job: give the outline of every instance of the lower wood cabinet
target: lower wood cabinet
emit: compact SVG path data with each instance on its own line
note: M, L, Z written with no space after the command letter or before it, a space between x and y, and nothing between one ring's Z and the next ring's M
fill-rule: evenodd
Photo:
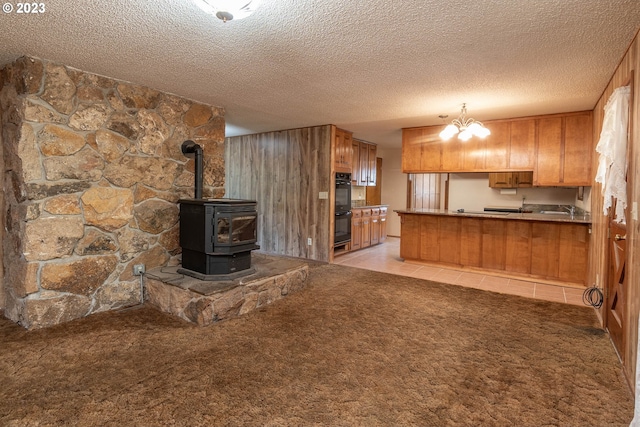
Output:
M565 222L470 217L401 213L401 231L400 256L405 259L423 261L453 266L477 268L547 280L586 285L590 224Z
M370 208L358 208L352 209L352 233L351 238L350 251L362 249L370 246L379 244L385 241L387 236L386 228L387 212L387 207L374 207Z

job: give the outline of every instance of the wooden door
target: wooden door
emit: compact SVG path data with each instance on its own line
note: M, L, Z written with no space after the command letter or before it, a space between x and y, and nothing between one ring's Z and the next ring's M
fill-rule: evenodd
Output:
M514 178L514 173L510 172L493 172L488 174L489 176L489 187L494 188L513 188L517 186L515 182L513 182Z
M563 121L562 117L550 117L538 120L538 140L537 167L535 180L538 185L561 185L561 167L563 163L563 146L562 131Z
M343 145L341 151L343 154L343 166L347 172L351 172L352 164L352 134L348 132L345 132L343 140Z
M516 186L520 188L525 187L532 187L533 185L533 172L514 172L515 179L516 183Z
M377 146L373 144L367 144L368 156L368 163L367 170L368 168L367 179L367 184L365 185L371 186L375 186L377 181L376 177L377 171L376 167L377 155Z
M381 204L381 195L382 173L382 158L376 158L376 181L375 185L366 187L366 203L368 206L379 205Z
M587 280L588 262L589 234L589 226L584 224L564 224L560 230L560 238L559 243L560 247L559 254L559 267L558 276L564 281L576 283L586 284Z
M380 222L380 243L382 243L386 240L387 236L386 225L386 216L387 218L386 208L382 208L385 210L383 211L381 207Z
M625 333L624 314L626 287L626 226L612 222L610 224L610 234L609 245L610 249L609 266L609 276L607 281L606 298L606 327L609 333L620 358L624 361L624 339Z
M362 224L361 243L361 247L364 248L371 246L371 210L363 210Z
M351 141L352 137L350 133L341 129L336 128L335 135L334 154L335 160L334 164L336 171L349 173L351 170Z
M535 137L536 123L535 119L527 119L525 120L515 120L510 123L510 141L509 168L513 170L533 170L535 165Z
M379 213L373 213L371 219L371 235L370 244L372 245L376 245L380 243L380 218Z
M483 169L490 171L493 170L503 170L509 167L508 163L510 147L510 122L506 121L487 123L487 127L492 133L484 140L485 148L482 153L478 153L474 156L478 157L482 156L485 162Z
M360 176L360 145L359 141L351 139L351 153L352 163L351 180L353 185L358 185L358 180Z
M414 172L440 172L442 169L442 156L443 142L438 134L444 129L444 126L432 126L423 128L420 136L421 146L419 169Z
M592 113L588 113L565 117L564 146L564 164L562 181L564 185L591 186L591 174L592 136L593 132L592 127Z
M358 216L359 217L352 217L352 225L351 246L351 250L356 250L361 249L362 229L362 218Z
M414 128L410 129L402 129L402 169L403 173L418 172L422 169L420 164L422 148L422 128Z
M364 186L368 185L369 167L369 155L368 144L360 142L360 155L359 159L360 167L360 173L358 179L358 186Z

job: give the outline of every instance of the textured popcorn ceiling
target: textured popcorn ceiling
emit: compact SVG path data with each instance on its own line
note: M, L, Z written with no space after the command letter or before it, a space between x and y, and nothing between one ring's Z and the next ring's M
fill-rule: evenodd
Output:
M439 113L457 117L461 103L467 102L470 116L480 120L592 109L640 26L640 0L495 0L491 1L377 0L264 0L255 14L243 20L224 23L204 13L190 0L129 1L44 0L46 11L39 15L0 14L0 66L23 55L48 59L91 72L156 88L226 109L227 135L232 135L332 123L354 132L354 136L387 146L400 144L400 128L441 123Z

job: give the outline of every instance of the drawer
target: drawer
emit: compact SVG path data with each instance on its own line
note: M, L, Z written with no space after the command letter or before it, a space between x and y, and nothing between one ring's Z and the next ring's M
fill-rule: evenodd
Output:
M358 218L362 217L362 209L353 209L351 210L352 214L352 218Z
M382 215L387 213L388 208L386 207L380 207L380 214Z
M362 216L365 217L370 217L371 215L371 209L363 209L361 210L362 212Z
M372 216L379 216L380 214L380 208L372 208L371 211Z

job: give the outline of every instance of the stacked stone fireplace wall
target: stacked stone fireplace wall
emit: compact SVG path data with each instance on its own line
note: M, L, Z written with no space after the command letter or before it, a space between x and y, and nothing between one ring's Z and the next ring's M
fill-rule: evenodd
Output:
M103 311L134 305L140 302L140 281L132 272L133 264L145 264L147 268L179 264L178 199L193 197L194 164L181 153L180 146L185 139L193 139L204 148L204 197L222 197L224 193L224 110L149 88L89 73L41 59L22 57L0 71L0 104L4 175L3 290L0 294L5 316L28 328L45 327Z

